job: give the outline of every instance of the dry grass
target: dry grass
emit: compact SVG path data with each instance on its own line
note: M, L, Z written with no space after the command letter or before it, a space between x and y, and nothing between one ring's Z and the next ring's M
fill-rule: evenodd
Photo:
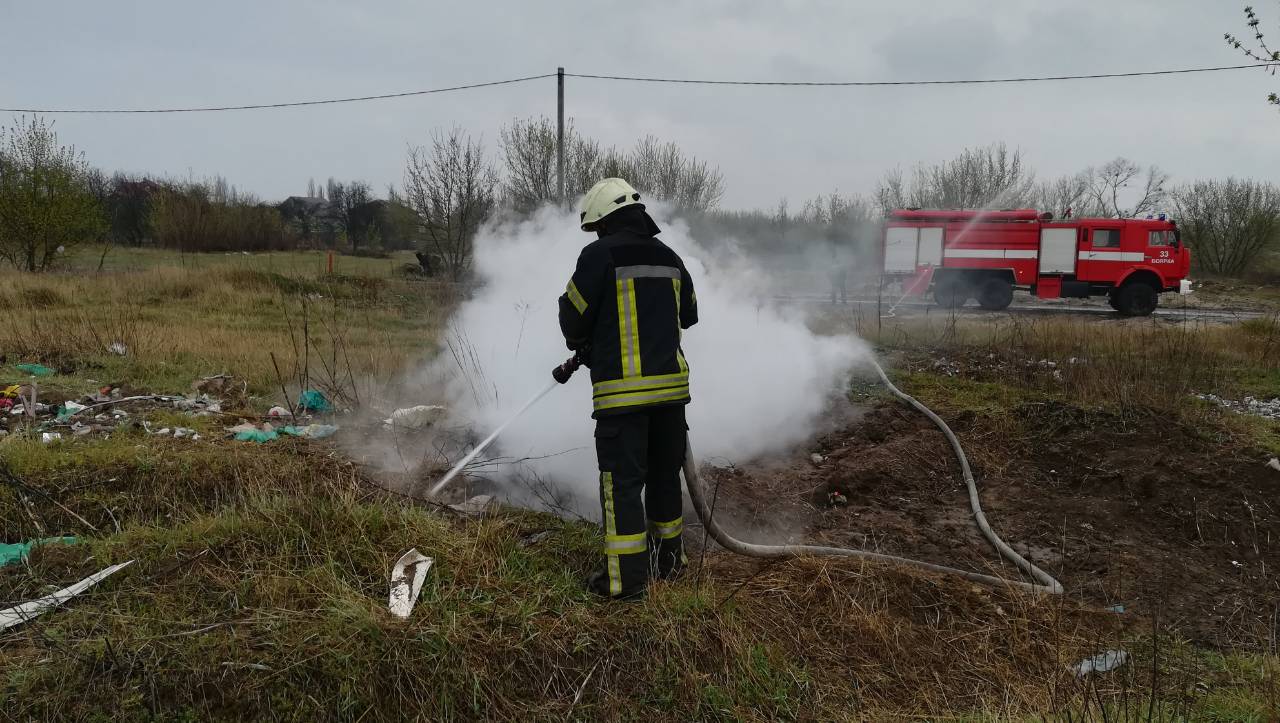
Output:
M680 583L658 585L640 605L600 604L581 590L580 577L598 561L597 529L527 512L469 521L383 492L350 462L318 445L293 439L256 447L222 440L162 440L121 428L110 436L47 446L14 436L0 442L0 534L8 541L44 534L78 534L83 545L40 548L29 565L0 569L0 601L25 600L115 562L136 558L137 564L43 619L0 634L0 712L13 719L710 720L874 720L913 717L1014 720L1045 713L1118 706L1137 679L1103 679L1101 689L1077 685L1066 666L1101 649L1122 645L1138 652L1135 672L1151 661L1170 669L1173 682L1215 674L1213 692L1154 686L1193 717L1233 720L1259 716L1275 678L1270 657L1207 661L1197 650L1168 662L1116 627L1119 620L1061 599L1033 597L890 568L829 560L795 560L770 564L713 554ZM321 277L323 254L192 256L133 251L108 257L109 274L0 275L0 350L6 361L44 361L60 368L47 385L83 393L90 380L125 382L148 392L185 391L194 377L227 371L248 380L254 393L274 399L278 383L272 352L290 382L341 365L366 396L431 350L455 300L451 287L396 278L397 261L342 259L338 277ZM1086 350L1100 376L1049 381L994 368L973 394L989 403L1034 392L1086 396L1100 384L1133 384L1122 404L1146 404L1172 377L1176 394L1217 376L1243 388L1273 373L1270 327L1204 332L1208 350L1162 329L1106 332L1055 325L968 327L941 321L880 336L882 345L1017 362ZM402 622L386 613L387 578L393 559L411 546L433 556L437 563L412 619ZM117 340L130 348L123 358L105 350Z
M74 719L101 713L123 718L257 719L362 718L368 720L565 720L838 720L982 710L1017 716L1049 705L1052 680L1066 684L1065 664L1110 634L1107 619L1053 601L875 566L802 559L767 566L718 556L700 574L657 588L646 602L634 605L601 605L582 591L577 580L596 562L594 529L541 515L511 514L478 521L452 518L381 495L338 460L275 446L204 469L201 454L230 451L226 444L209 442L200 454L184 453L194 465L180 484L144 459L134 468L93 457L51 467L34 449L24 454L23 483L62 493L63 503L90 513L96 493L79 486L108 470L135 493L113 502L124 530L77 547L42 547L30 568L0 572L0 600L24 599L113 562L136 558L139 564L43 620L0 635L6 653L0 667L7 712L20 719ZM411 620L401 623L386 612L387 571L395 556L412 545L436 558L436 568ZM526 548L521 541L545 529L553 534ZM153 499L167 490L170 510Z
M90 377L100 381L124 381L147 392L168 393L185 391L193 378L226 372L249 380L255 393L272 395L279 385L271 354L289 371L308 360L316 377L326 376L326 360L371 394L432 350L436 333L453 307L456 293L449 285L372 277L296 277L247 268L204 270L158 267L140 271L84 275L44 275L0 274L0 349L8 361L41 361L75 378ZM121 358L107 350L114 343L124 344L129 353ZM282 371L290 379L300 375Z
M877 322L873 314L828 315L814 324L825 332L855 331L912 368L938 365L930 370L944 376L955 373L969 380L1054 395L1079 406L1112 408L1122 413L1165 413L1196 417L1203 408L1192 395L1210 393L1236 398L1247 395L1280 396L1280 317L1263 318L1236 324L1102 319L1083 317L992 316L988 318L943 314Z

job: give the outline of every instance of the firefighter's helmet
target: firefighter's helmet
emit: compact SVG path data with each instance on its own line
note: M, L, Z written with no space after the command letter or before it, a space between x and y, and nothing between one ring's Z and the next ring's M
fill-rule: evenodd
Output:
M583 231L593 231L596 223L615 211L626 206L637 205L644 206L640 201L640 194L626 181L620 178L606 178L595 184L583 197L580 208L580 223Z

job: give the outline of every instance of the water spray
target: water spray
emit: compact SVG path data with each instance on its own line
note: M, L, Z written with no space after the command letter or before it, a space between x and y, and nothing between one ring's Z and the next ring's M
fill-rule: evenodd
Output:
M517 411L450 469L447 474L428 491L427 496L434 497L504 431L538 401L559 385L565 384L582 364L579 354L576 354L552 371L553 380L545 387L534 395Z
M729 551L747 556L766 558L801 556L824 556L851 557L910 566L933 572L959 576L965 579L993 586L1013 586L1040 593L1061 594L1064 590L1057 580L1010 548L992 529L981 508L976 483L969 462L957 437L941 418L925 405L896 387L875 359L869 359L883 384L897 397L922 413L945 434L960 465L968 491L971 512L980 531L1001 556L1012 562L1021 570L1039 582L1033 583L1012 580L908 558L852 548L840 548L812 545L765 545L745 542L734 538L715 521L713 511L704 492L687 436L685 460L682 468L689 494L699 518L713 539ZM576 355L552 371L553 380L460 461L427 493L433 498L468 464L511 424L555 387L566 383L581 365L581 359Z

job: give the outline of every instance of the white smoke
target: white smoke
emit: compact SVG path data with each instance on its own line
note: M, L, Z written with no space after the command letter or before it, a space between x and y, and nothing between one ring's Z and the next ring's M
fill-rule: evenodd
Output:
M798 316L768 303L757 290L767 288L768 273L737 259L711 258L690 239L686 224L651 206L650 211L664 231L659 237L684 258L697 292L700 322L684 334L683 344L691 371L691 404L686 410L693 447L698 457L742 461L798 444L812 435L829 400L842 392L847 372L867 350L864 344L852 338L814 335ZM578 230L576 216L547 208L526 222L486 227L475 240L475 268L481 288L454 313L447 332L451 346L424 371L425 378L444 382L451 423L468 425L484 435L499 425L549 382L551 369L569 356L557 323L557 298L563 291L582 247L595 238ZM594 499L597 481L589 374L584 367L566 386L556 389L511 426L496 443L503 458L529 459L526 470L585 499Z

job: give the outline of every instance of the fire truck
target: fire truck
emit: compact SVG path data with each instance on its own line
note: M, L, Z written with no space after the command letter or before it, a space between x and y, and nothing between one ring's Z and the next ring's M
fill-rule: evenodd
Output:
M994 211L901 209L891 213L886 221L883 240L883 268L886 276L901 280L906 295L924 296L931 290L936 303L945 308L958 308L974 298L982 309L1000 310L1010 306L1015 289L1023 289L1040 298L1107 296L1113 309L1126 316L1146 316L1156 309L1161 292L1190 293L1190 251L1182 241L1177 224L1163 215L1146 219L1060 218L1031 209Z

